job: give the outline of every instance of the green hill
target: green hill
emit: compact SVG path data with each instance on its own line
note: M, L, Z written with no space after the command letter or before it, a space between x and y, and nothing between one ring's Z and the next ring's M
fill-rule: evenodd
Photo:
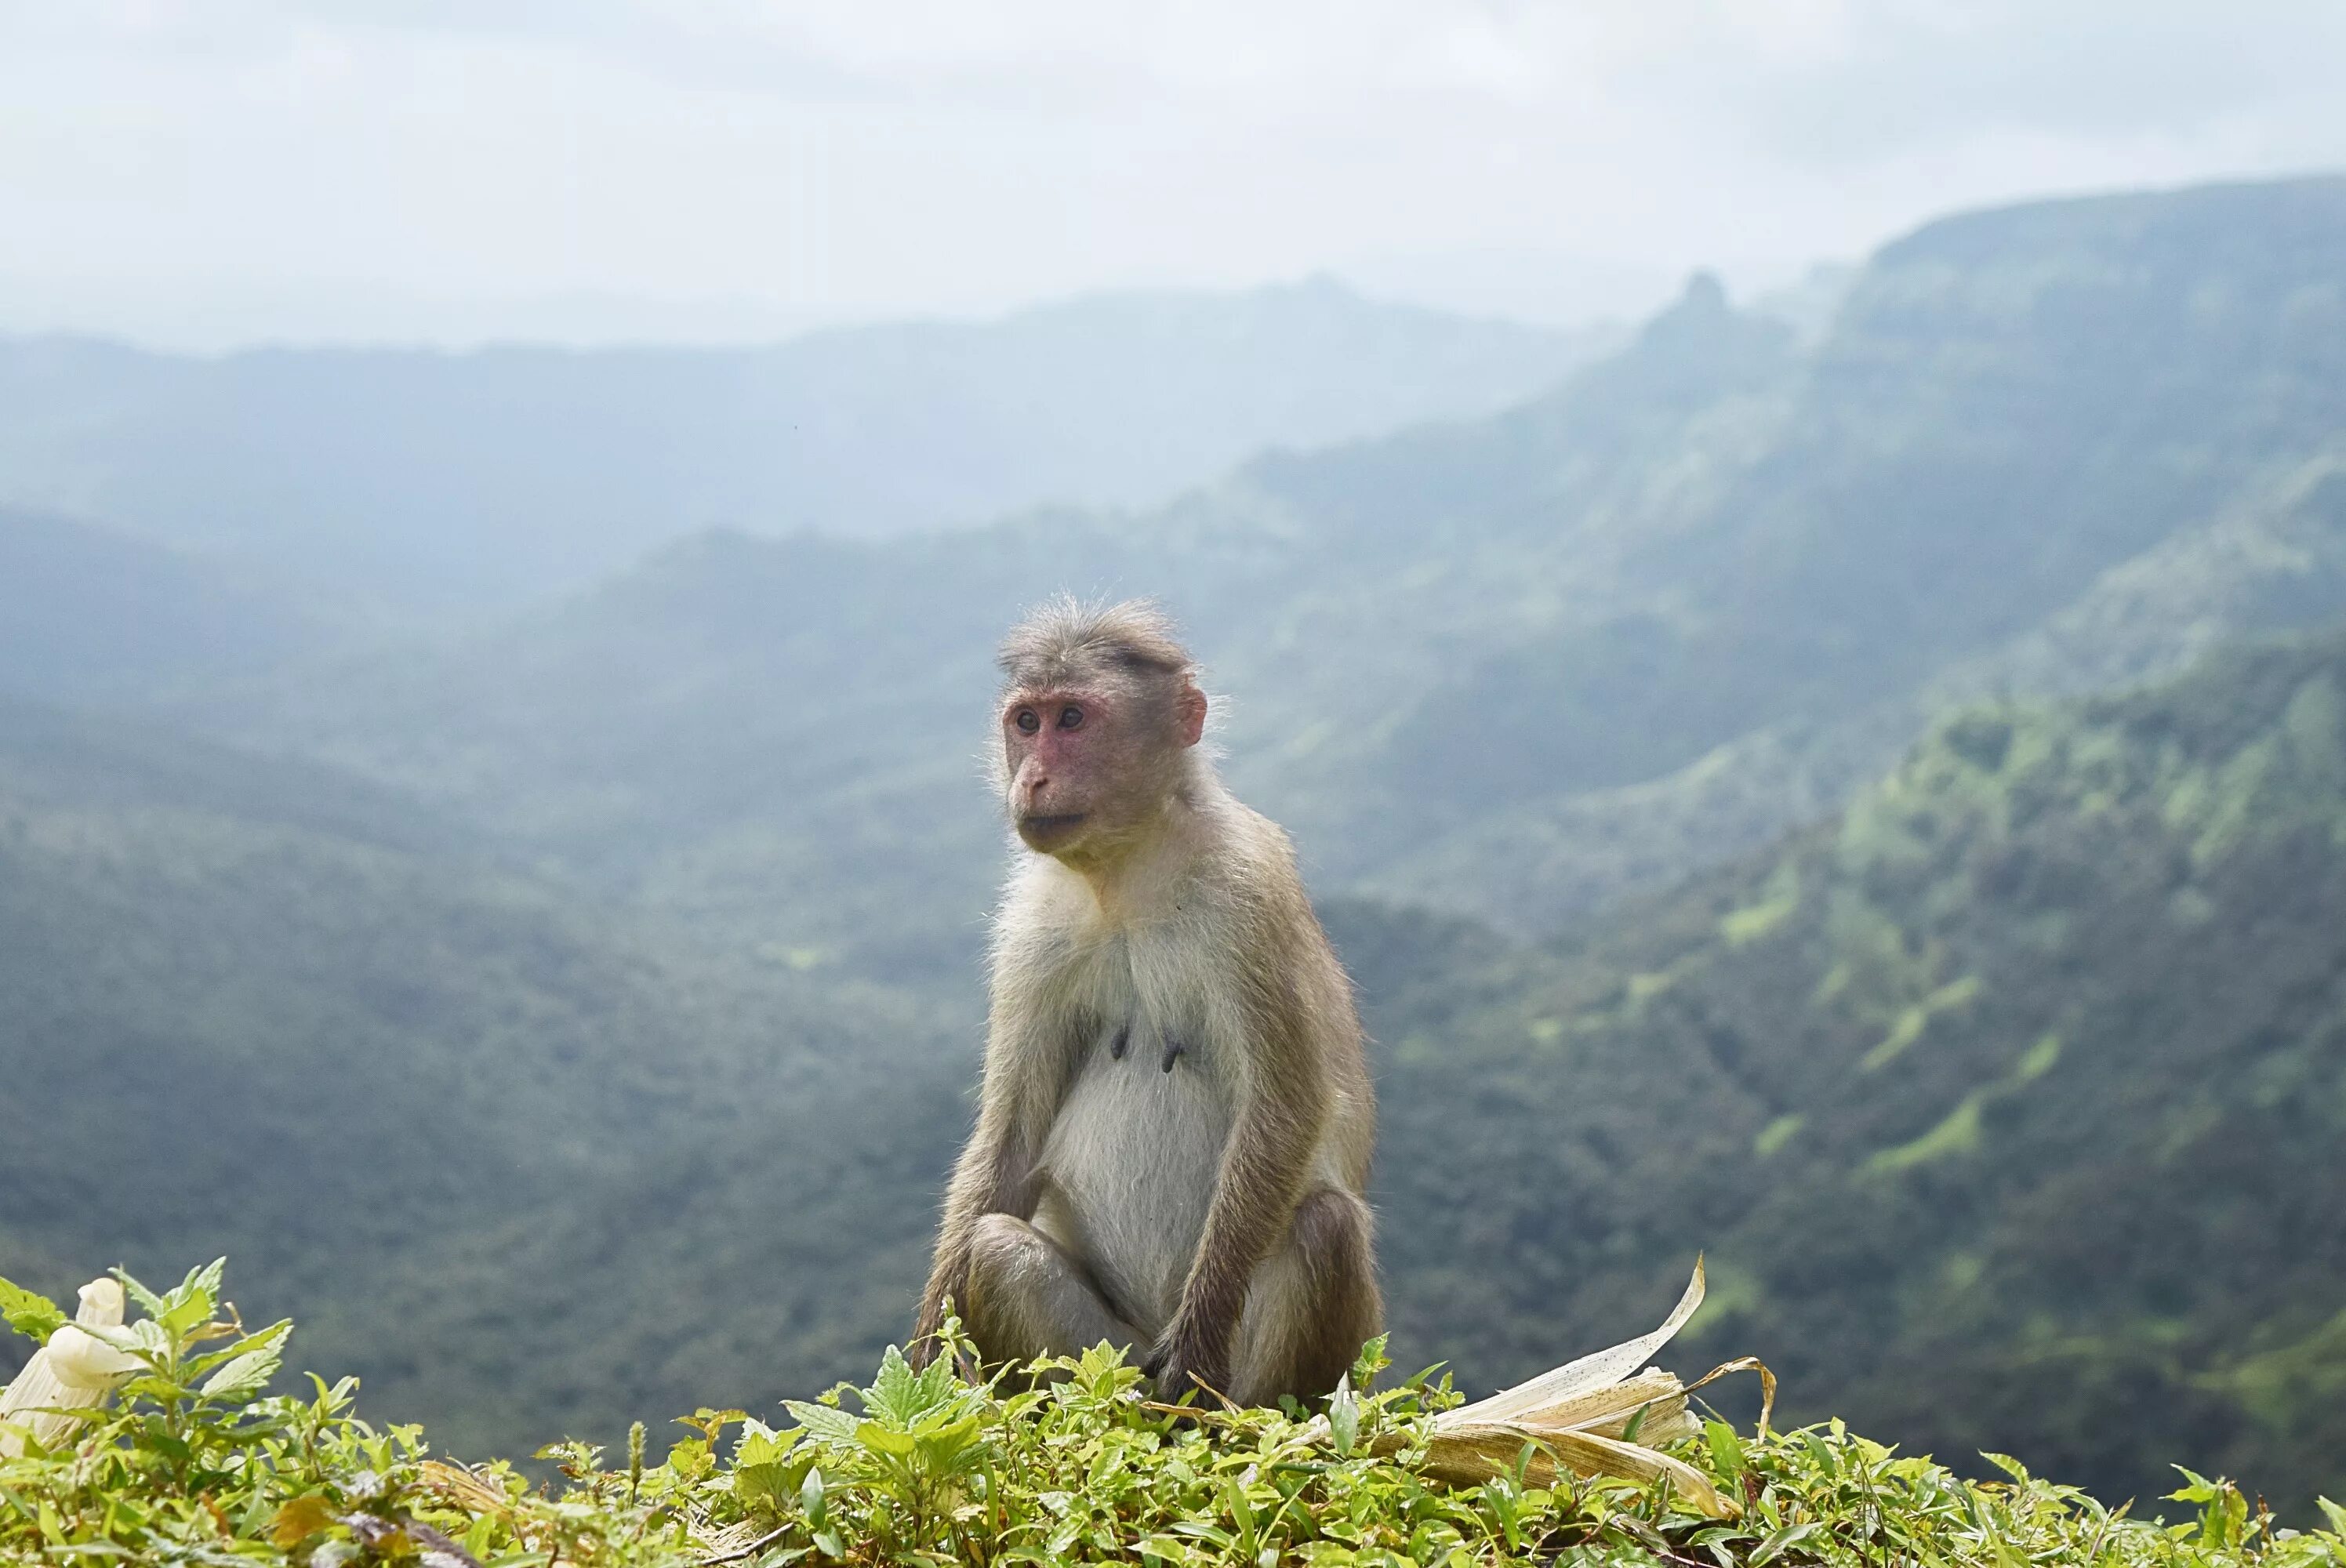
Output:
M2346 1166L2346 637L2218 657L2176 684L2070 706L1990 705L1953 715L1842 815L1768 853L1536 949L1500 951L1470 928L1447 934L1448 955L1376 979L1397 942L1378 913L1339 918L1339 944L1368 953L1370 1019L1387 1043L1382 1208L1400 1339L1456 1359L1472 1387L1545 1365L1562 1323L1602 1333L1708 1247L1717 1290L1702 1348L1760 1353L1781 1372L1796 1420L1832 1413L1958 1464L1981 1449L2016 1452L2112 1497L2156 1492L2169 1461L2251 1476L2279 1504L2343 1481L2346 1257L2336 1220Z
M643 1409L687 1408L729 1387L820 1387L887 1340L924 1266L933 1190L962 1125L964 1060L931 1009L799 972L787 953L712 952L480 850L477 842L372 785L12 701L0 706L0 1249L15 1278L65 1292L109 1258L163 1273L194 1252L234 1251L252 1294L301 1306L321 1362L361 1372L385 1415L434 1417L454 1444L527 1449L570 1429L609 1431Z
M1716 1291L1702 1350L1756 1349L1780 1369L1796 1417L1831 1410L1951 1462L1994 1447L2120 1496L2157 1488L2169 1460L2253 1477L2278 1503L2336 1486L2340 1149L2346 1146L2346 642L2335 638L2224 656L2175 685L2059 708L2011 703L1957 714L1844 815L1760 857L1537 948L1446 917L1343 901L1327 911L1378 1034L1384 1113L1377 1199L1400 1359L1451 1358L1469 1389L1535 1371L1570 1346L1633 1330L1693 1251L1709 1248ZM760 1386L819 1385L901 1329L975 1044L938 1013L794 967L797 954L725 953L650 918L593 914L576 890L353 824L271 824L258 807L87 804L18 748L0 819L8 1013L7 1247L51 1287L97 1254L150 1259L235 1247L270 1292L302 1308L321 1353L368 1374L387 1414L429 1414L460 1447L518 1444Z
M1445 906L1525 933L1718 863L1840 804L1949 701L1998 690L2067 691L2170 672L2218 639L2346 616L2346 491L2335 479L2346 456L2346 179L2035 205L1933 224L1874 258L1812 349L1778 322L1736 311L1703 280L1618 355L1508 413L1310 454L1268 456L1163 509L1140 514L1041 514L965 533L876 544L714 535L677 545L597 592L464 641L329 667L190 717L268 746L310 750L403 785L692 914L745 918L852 955L961 954L995 853L964 761L988 686L990 642L1013 608L1053 591L1156 593L1183 617L1230 703L1222 727L1238 787L1295 830L1323 886Z

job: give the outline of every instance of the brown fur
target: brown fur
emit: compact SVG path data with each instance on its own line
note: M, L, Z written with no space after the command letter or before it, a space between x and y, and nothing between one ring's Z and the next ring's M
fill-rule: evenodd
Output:
M1063 600L1022 623L1003 646L1005 803L1034 855L1019 857L996 919L989 1039L978 1122L954 1176L916 1332L915 1356L925 1360L950 1297L989 1359L1029 1359L1111 1338L1139 1345L1168 1394L1189 1391L1193 1379L1250 1403L1327 1393L1381 1321L1366 1188L1374 1111L1350 986L1309 906L1285 835L1228 794L1196 745L1207 705L1170 623L1145 604L1088 609Z

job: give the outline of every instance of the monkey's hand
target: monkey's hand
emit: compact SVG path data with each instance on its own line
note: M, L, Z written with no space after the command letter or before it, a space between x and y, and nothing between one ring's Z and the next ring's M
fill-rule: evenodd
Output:
M1192 1404L1202 1406L1219 1404L1226 1395L1229 1379L1227 1349L1209 1344L1178 1319L1140 1364L1142 1371L1154 1380L1160 1400L1177 1403L1185 1393L1192 1396Z

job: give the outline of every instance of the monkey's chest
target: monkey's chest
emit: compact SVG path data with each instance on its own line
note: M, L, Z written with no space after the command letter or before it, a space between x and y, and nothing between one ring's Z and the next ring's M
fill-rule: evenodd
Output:
M1120 1058L1113 1050L1113 1033L1094 1044L1046 1140L1041 1168L1046 1184L1035 1222L1065 1247L1083 1258L1113 1304L1142 1332L1154 1335L1172 1315L1204 1227L1229 1131L1229 1097L1211 1053L1189 1047L1166 1071L1164 1042L1146 1030L1134 1030Z

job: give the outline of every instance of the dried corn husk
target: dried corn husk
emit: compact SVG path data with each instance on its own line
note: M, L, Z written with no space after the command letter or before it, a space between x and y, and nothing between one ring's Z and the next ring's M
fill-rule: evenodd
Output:
M70 1411L101 1406L116 1388L145 1368L143 1362L87 1332L87 1329L120 1327L126 1301L122 1285L110 1278L95 1280L81 1288L76 1323L60 1326L0 1397L0 1459L22 1454L26 1431L45 1448L55 1446L81 1419Z
M1648 1334L1579 1359L1480 1401L1433 1417L1423 1471L1452 1484L1471 1485L1514 1473L1528 1442L1533 1447L1524 1477L1529 1484L1551 1486L1564 1474L1619 1477L1648 1482L1667 1478L1679 1500L1711 1517L1725 1518L1739 1513L1739 1502L1720 1494L1704 1474L1655 1446L1698 1432L1700 1424L1687 1408L1690 1391L1732 1370L1756 1370L1763 1380L1762 1431L1772 1409L1775 1380L1764 1366L1749 1357L1725 1364L1691 1385L1644 1363L1689 1320L1704 1298L1706 1277L1699 1258L1686 1291L1663 1324ZM1392 1432L1374 1441L1372 1451L1394 1452L1405 1446L1402 1435Z

